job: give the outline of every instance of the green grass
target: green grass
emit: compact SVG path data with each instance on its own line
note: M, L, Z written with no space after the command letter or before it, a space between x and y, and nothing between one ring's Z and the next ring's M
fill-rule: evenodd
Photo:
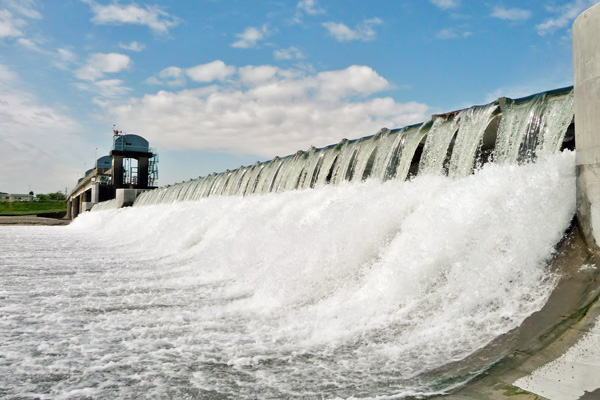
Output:
M8 216L23 215L33 215L41 213L65 212L67 208L66 202L62 201L45 201L43 202L0 202L0 215Z

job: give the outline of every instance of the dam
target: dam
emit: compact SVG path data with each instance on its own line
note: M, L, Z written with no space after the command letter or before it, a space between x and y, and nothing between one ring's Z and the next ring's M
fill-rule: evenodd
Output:
M579 18L575 28L575 85L518 99L501 98L491 103L438 115L418 125L381 130L373 135L295 154L137 194L132 207L119 208L114 201L99 202L65 228L11 227L0 229L0 267L4 280L0 324L0 394L6 398L91 398L292 399L299 398L356 399L596 399L599 392L597 347L600 282L597 239L599 117L596 111L600 69L589 54L600 54L595 39L600 28L600 7L594 7Z

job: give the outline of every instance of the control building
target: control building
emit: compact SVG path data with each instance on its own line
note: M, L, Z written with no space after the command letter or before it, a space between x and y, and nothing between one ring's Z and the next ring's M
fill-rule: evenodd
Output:
M83 177L79 179L77 184L68 197L67 217L73 219L80 213L90 210L94 204L113 199L122 200L120 206L131 205L139 193L156 187L158 176L158 155L155 149L149 147L149 142L141 136L133 134L123 134L115 129L113 137L113 145L109 154L98 158L95 163L95 167L86 171Z

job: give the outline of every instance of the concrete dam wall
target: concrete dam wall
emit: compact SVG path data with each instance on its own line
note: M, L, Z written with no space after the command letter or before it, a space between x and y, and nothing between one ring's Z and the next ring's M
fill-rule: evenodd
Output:
M486 162L508 163L527 162L542 154L551 154L574 145L573 118L573 89L570 87L541 93L520 99L501 98L492 103L434 116L424 123L393 130L383 128L375 135L353 140L343 139L340 143L319 149L314 148L291 155L221 173L195 179L141 194L135 202L135 206L197 200L206 197L220 195L241 195L260 194L318 187L323 185L374 179L384 182L390 180L404 180L419 174L441 174L456 178L465 177Z

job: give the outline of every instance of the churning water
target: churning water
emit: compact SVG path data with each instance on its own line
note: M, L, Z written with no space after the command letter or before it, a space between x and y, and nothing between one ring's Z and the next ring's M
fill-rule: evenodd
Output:
M153 205L81 214L69 227L0 227L0 397L12 399L121 398L276 399L299 398L393 398L442 392L462 382L440 378L434 371L481 348L498 336L518 326L526 317L543 306L556 282L548 264L575 211L574 153L564 152L522 166L491 164L462 179L426 174L407 181L349 183L306 190L248 196L220 196L166 205Z

